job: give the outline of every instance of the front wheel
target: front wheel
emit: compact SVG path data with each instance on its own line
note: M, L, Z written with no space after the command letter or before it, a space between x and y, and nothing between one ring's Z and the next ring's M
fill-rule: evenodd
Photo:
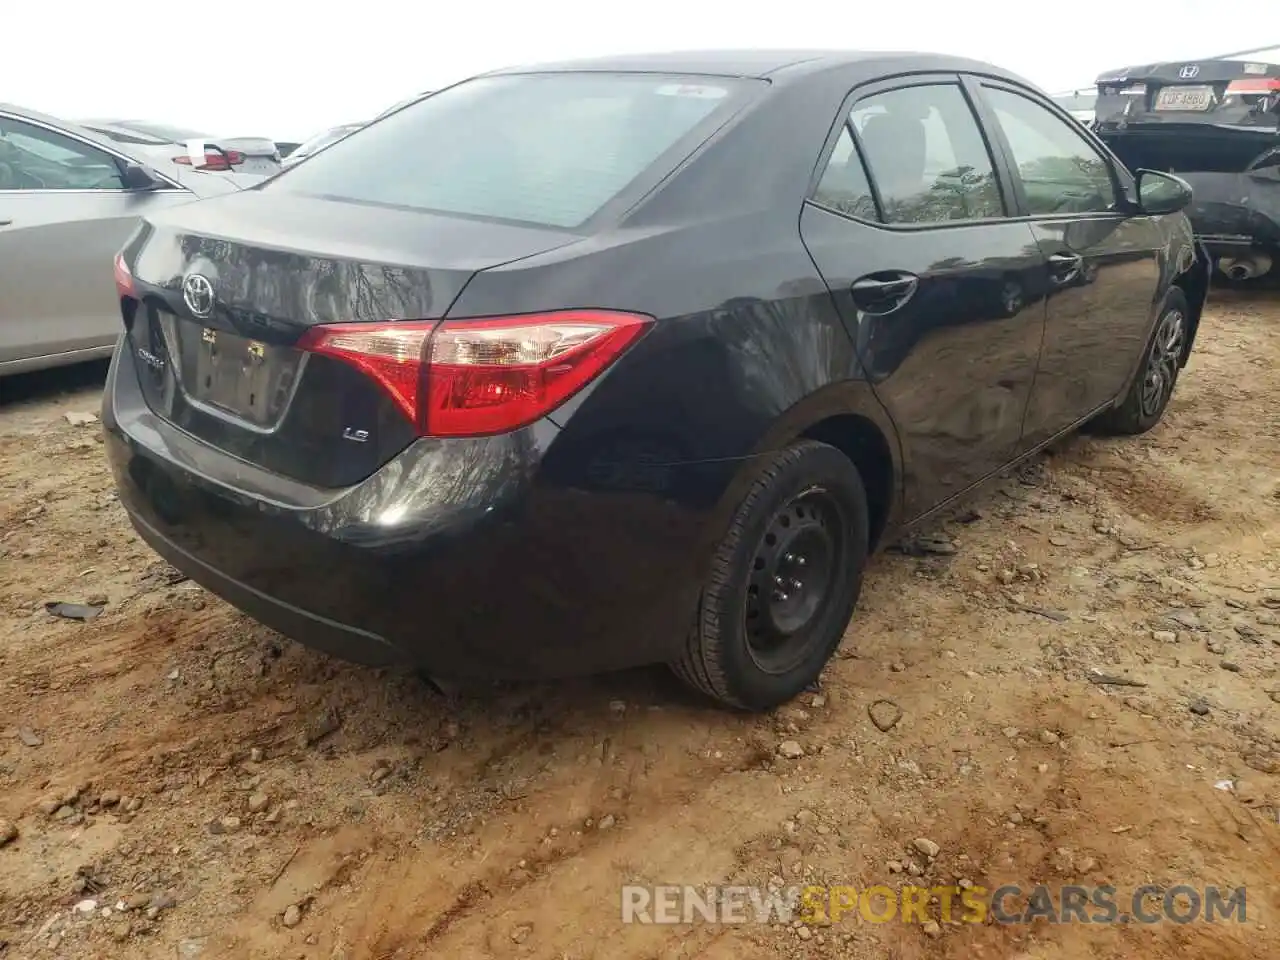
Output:
M862 479L851 461L833 446L806 439L777 453L748 491L717 550L700 599L698 613L682 656L671 667L686 683L726 705L756 711L769 710L793 698L816 680L839 643L856 606L868 550L868 507Z
M1096 432L1117 435L1136 435L1148 431L1161 420L1173 393L1181 367L1190 332L1188 303L1182 289L1173 286L1166 296L1151 340L1143 357L1141 369L1121 404L1098 417L1091 426Z

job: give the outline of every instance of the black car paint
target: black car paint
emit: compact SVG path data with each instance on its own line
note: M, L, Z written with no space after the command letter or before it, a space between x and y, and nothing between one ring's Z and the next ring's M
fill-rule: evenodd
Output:
M1266 168L1238 173L1193 172L1179 175L1193 188L1195 199L1188 213L1199 236L1212 253L1223 256L1245 256L1253 247L1268 251L1280 258L1280 165L1273 165Z
M495 234L494 267L471 258L467 239L494 225L454 218L436 234L411 229L410 215L358 207L336 216L326 201L278 201L256 191L158 220L136 236L124 253L148 300L180 313L179 281L201 254L229 308L210 321L279 344L292 343L307 323L386 317L385 304L339 293L316 299L314 287L404 263L410 300L420 317L466 318L590 305L632 310L660 319L604 376L543 420L507 435L471 439L411 439L375 471L365 459L324 468L351 481L328 486L300 447L297 462L272 468L214 449L221 437L165 420L146 400L134 350L116 351L102 408L109 454L122 501L145 541L195 580L288 635L360 662L408 661L440 674L526 677L588 672L673 658L688 627L711 553L765 456L804 435L841 445L864 472L879 544L1033 449L1020 435L1024 414L1035 409L1036 445L1114 402L1128 386L1173 273L1164 261L1191 237L1149 218L1091 223L1011 219L987 225L899 231L852 222L807 200L825 143L830 143L851 90L923 72L1018 80L985 64L932 56L721 55L626 58L546 69L620 69L767 77L769 92L724 125L669 178L623 197L609 226L582 236ZM877 269L913 271L923 279L909 309L876 317L853 303L849 283ZM1098 266L1055 286L1042 255L1057 244L1080 250ZM289 282L252 286L279 263L289 264ZM1044 367L1040 341L1050 357L1071 359L1070 372ZM317 367L327 388L339 386L337 371ZM278 227L283 206L290 206L293 228ZM1109 328L1129 352L1119 358ZM1007 163L996 163L1009 194ZM343 460L337 440L325 455Z
M1186 211L1198 239L1213 257L1247 257L1254 251L1266 251L1280 261L1280 134L1273 138L1270 146L1258 145L1259 153L1253 165L1237 171L1180 169L1168 162L1168 153L1160 148L1160 138L1143 138L1142 134L1131 131L1124 134L1105 132L1100 134L1116 154L1123 158L1141 159L1149 169L1176 168L1178 176L1193 189L1194 199ZM1217 134L1217 139L1239 135ZM1264 166L1257 164L1265 159L1270 162Z
M272 347L290 347L304 330L316 324L384 320L388 318L440 319L476 270L575 241L578 237L551 230L439 218L431 215L249 191L248 204L195 208L179 230L160 217L147 224L137 241L143 249L134 266L144 292L142 307L130 319L130 342L156 356L167 353L161 320L186 314L180 287L184 272L199 270L217 287L219 307L201 326L246 337ZM366 478L414 440L414 432L383 391L364 375L327 356L306 356L288 412L274 431L251 431L190 400L183 390L175 389L175 364L149 368L142 375L143 394L150 407L185 431L244 460L322 488L347 487ZM348 431L363 432L364 442L339 444L337 452L328 441ZM401 266L416 257L425 259L432 267ZM236 238L254 236L254 247ZM311 251L320 244L323 255Z

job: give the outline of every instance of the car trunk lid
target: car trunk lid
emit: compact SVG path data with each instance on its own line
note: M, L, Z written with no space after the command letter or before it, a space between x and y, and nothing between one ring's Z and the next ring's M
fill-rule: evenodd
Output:
M229 155L239 154L241 159L232 169L236 172L245 174L270 175L280 170L282 166L278 148L273 140L260 137L218 137L212 144Z
M196 137L176 145L181 151L170 158L176 164L203 171L214 170L261 176L278 173L282 166L278 149L274 142L265 138L247 137Z
M154 411L188 432L240 459L321 487L342 487L362 480L415 439L414 428L375 381L337 359L297 349L302 333L318 324L439 320L476 271L549 250L577 238L562 231L514 226L282 193L265 194L252 189L164 214L148 222L131 268L139 302L128 331L145 397Z
M1128 67L1101 75L1097 80L1096 122L1102 130L1164 125L1210 125L1275 131L1280 118L1280 65L1247 61L1208 60L1194 63L1162 63Z

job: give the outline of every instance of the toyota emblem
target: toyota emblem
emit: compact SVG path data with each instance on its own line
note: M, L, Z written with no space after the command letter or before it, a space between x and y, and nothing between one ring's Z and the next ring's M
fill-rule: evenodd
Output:
M209 317L213 310L215 298L212 285L208 278L199 274L192 274L186 278L183 284L183 296L185 304L194 316L201 319Z
M1198 76L1199 70L1200 69L1198 65L1184 65L1179 71L1179 79L1192 79Z

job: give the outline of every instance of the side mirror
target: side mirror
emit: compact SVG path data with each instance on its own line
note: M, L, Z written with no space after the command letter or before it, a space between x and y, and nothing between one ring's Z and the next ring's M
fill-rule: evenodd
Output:
M1136 173L1138 205L1142 213L1153 215L1162 215L1175 213L1181 211L1191 203L1193 198L1192 188L1182 179L1167 173L1148 169L1140 169Z
M163 182L149 170L140 164L129 163L124 166L121 177L123 186L126 190L141 191L157 189L164 186Z

